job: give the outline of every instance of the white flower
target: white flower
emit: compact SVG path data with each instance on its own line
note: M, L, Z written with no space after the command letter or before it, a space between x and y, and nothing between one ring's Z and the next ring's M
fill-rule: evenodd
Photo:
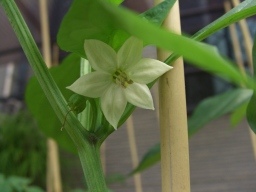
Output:
M85 51L90 64L95 71L81 77L70 86L67 88L78 94L88 97L96 98L100 97L101 104L101 108L108 122L116 129L119 121L125 109L127 102L139 107L147 109L154 109L152 97L149 89L146 84L151 82L172 68L164 63L157 60L146 58L141 58L142 56L143 42L134 37L131 37L125 42L117 53L108 45L98 40L85 40L84 45Z

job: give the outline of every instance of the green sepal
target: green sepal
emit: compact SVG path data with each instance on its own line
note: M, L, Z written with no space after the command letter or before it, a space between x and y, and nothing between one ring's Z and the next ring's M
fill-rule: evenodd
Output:
M87 98L78 94L74 94L69 98L68 105L72 111L76 114L79 114L80 113L86 108Z

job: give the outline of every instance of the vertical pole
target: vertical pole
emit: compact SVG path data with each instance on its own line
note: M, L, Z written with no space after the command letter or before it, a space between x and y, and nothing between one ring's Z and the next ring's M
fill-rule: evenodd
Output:
M252 38L250 33L245 19L242 20L241 19L238 23L241 29L244 40L244 44L245 48L248 61L249 69L250 67L251 72L253 72L252 52L251 54L251 52L253 44L252 43ZM240 2L239 0L232 0L232 2L234 6L238 6Z
M132 116L130 116L127 120L126 126L127 124L127 130L129 142L129 144L131 152L132 165L134 169L139 163L139 160L137 151L136 140L134 131L133 120ZM135 192L142 192L143 190L142 188L141 175L138 173L132 177L134 177L135 188Z
M10 96L12 88L13 80L13 78L15 67L14 63L8 63L6 66L6 70L5 75L6 73L4 80L3 88L2 93L3 98L6 98Z
M188 141L187 118L186 102L185 93L184 70L183 61L181 57L172 64L174 68L161 77L159 81L159 103L160 125L161 147L161 158L162 180L162 192L190 192L190 181L189 158ZM179 1L177 0L166 19L164 23L164 27L180 34L180 24ZM158 59L163 60L170 54L162 50L159 50L158 55Z
M47 140L47 173L46 184L47 192L62 192L62 187L61 180L59 163L58 148L57 144L53 139L49 138ZM40 0L39 3L41 24L42 36L42 43L43 55L46 63L48 67L52 67L51 54L50 38L49 33L50 33L49 28L48 15L47 8L47 0Z
M240 43L238 37L237 31L236 28L236 24L231 24L233 25L229 25L229 31L231 38L233 46L233 48L235 59L239 68L239 69L243 75L246 75L244 64L242 56L242 53L240 47ZM231 4L228 0L224 1L224 6L225 12L229 12L227 11L231 10Z

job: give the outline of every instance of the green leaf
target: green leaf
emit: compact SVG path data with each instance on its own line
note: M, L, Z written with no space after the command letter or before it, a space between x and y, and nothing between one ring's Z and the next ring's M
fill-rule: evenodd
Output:
M198 130L211 121L218 118L219 117L233 111L245 103L248 102L252 95L252 90L244 89L234 89L218 95L216 96L211 97L204 100L197 106L192 115L189 119L188 121L188 125L189 129L188 130L189 136L190 136L197 132Z
M5 181L5 176L4 175L0 173L0 185L4 183Z
M255 33L253 48L252 49L252 53L253 65L253 69L254 79L256 76L256 35Z
M136 174L136 173L141 172L157 163L160 159L160 144L158 144L156 145L151 148L150 149L143 157L138 166L129 174L130 176Z
M113 23L106 13L101 10L98 4L96 4L92 1L88 0L74 0L68 12L63 19L58 33L57 40L58 43L61 48L66 51L73 52L78 54L82 57L86 58L84 50L84 39L97 39L102 41L108 44L113 45L116 40L114 35L117 33L122 36L128 37L128 35L114 27Z
M143 19L144 18L152 23L157 25L160 26L163 22L168 14L170 10L176 1L177 0L165 0L154 7L146 11L140 15Z
M198 131L198 130L211 121L221 116L233 111L245 103L248 102L252 94L252 90L242 89L235 89L226 92L222 94L208 98L202 101L196 108L191 116L188 121L188 131L190 137ZM160 145L158 144L148 150L148 151L143 157L139 165L129 174L135 174L144 170L150 167L156 163L160 160Z
M230 120L231 125L233 126L237 126L243 119L246 115L246 111L247 109L248 103L246 103L236 109L231 115Z
M108 0L108 1L117 5L121 4L124 0Z
M60 146L67 150L74 152L75 148L68 135L65 129L65 124L62 132L61 127L64 122L60 122L52 109L39 84L35 77L29 81L26 91L25 99L28 107L34 116L37 121L40 128L45 134L47 136L52 138L56 140ZM80 61L80 57L74 54L70 54L60 65L61 66L51 68L50 72L64 96L68 99L73 93L65 88L74 82L79 76L79 71L80 67L79 65Z
M255 134L256 132L256 91L255 89L252 97L248 105L246 114L247 118L247 120L251 128L254 132ZM254 38L254 42L252 51L253 61L254 74L253 75L255 80L256 78L256 35Z
M245 0L237 6L216 20L197 32L193 37L197 40L202 40L216 32L221 29L225 27L242 19L255 15L256 7L256 1L254 0Z
M250 127L253 131L255 134L256 132L256 94L255 89L252 97L248 105L246 114L248 123L249 123Z
M30 186L28 187L26 192L44 192L42 189L36 186Z
M88 0L75 0L72 5L68 12L65 16L61 24L58 35L57 40L59 45L63 50L73 52L78 54L82 57L86 58L83 45L85 39L97 39L102 41L112 46L117 51L120 47L129 36L125 31L120 29L115 25L111 18L108 17L108 14L100 9L100 5L92 1ZM155 7L147 11L141 15L143 18L153 22L155 24L161 24L165 18L169 10L172 6L176 0L166 0Z
M16 176L11 176L7 178L7 180L9 184L14 190L15 191L23 191L31 182L31 180L30 179Z
M96 4L100 4L99 8L115 23L115 26L143 40L147 44L153 44L164 49L172 51L182 56L189 61L198 67L227 79L238 84L244 84L251 88L252 84L250 77L245 78L233 64L225 59L218 53L214 47L204 44L183 36L161 29L154 25L140 18L136 15L126 10L119 7L112 6L104 1L98 1L92 1Z
M7 192L13 192L13 191L10 185L6 182L2 184L0 184L0 191Z

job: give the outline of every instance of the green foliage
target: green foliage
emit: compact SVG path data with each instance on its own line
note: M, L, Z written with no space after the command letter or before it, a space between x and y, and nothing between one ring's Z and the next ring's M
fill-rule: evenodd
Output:
M233 111L230 118L230 122L232 126L236 126L238 124L246 117L246 112L249 101L247 104L247 102L245 103Z
M53 110L35 77L30 79L30 80L27 86L25 98L29 109L37 121L40 128L46 136L50 137L56 140L60 146L69 151L74 152L76 151L73 143L65 130L61 131L61 127L64 122L60 122ZM61 66L51 68L50 72L55 80L64 96L68 99L73 93L65 88L67 86L73 83L79 76L79 69L80 58L74 54L72 54L65 59L60 65Z
M218 53L214 47L198 42L186 37L175 34L159 28L156 26L140 18L134 14L124 9L112 6L103 1L93 1L97 4L102 5L99 7L101 11L106 13L107 15L116 26L132 35L136 36L144 41L145 43L152 44L167 50L173 51L178 54L181 55L196 66L205 70L209 72L213 73L231 81L240 84L244 84L250 88L252 83L249 77L245 78L238 70L235 66L225 59ZM253 3L253 10L256 11L256 5ZM122 22L120 22L120 18L122 18ZM250 11L250 15L252 14Z
M237 88L238 89L231 90L213 97L208 98L204 100L197 106L192 115L189 119L188 122L188 126L189 136L193 135L195 133L201 128L208 123L215 119L233 111L245 103L249 103L248 102L252 95L252 90L245 89L241 89Z
M197 32L194 36L193 34L193 38L197 40L202 40L216 32L221 29L244 18L251 17L249 16L255 15L256 5L256 4L255 0L245 0L237 6L225 14L214 21L213 22Z
M2 174L0 174L0 191L3 192L42 192L44 191L40 188L36 186L30 186L31 180L23 177L12 176L5 178L6 177Z
M227 91L227 92L208 98L204 100L197 106L192 115L188 120L188 132L189 136L191 136L201 129L205 125L215 119L231 112L244 105L248 103L252 95L252 90L244 89L240 89L236 89ZM143 157L141 161L137 167L133 170L131 174L135 174L146 169L150 167L156 163L160 160L160 147L158 143L157 145L149 149L147 153Z
M108 44L114 45L115 44L119 44L114 37L119 36L124 40L129 36L125 32L118 30L113 24L111 20L106 13L101 10L98 4L96 4L92 1L88 0L74 0L68 12L65 16L61 24L58 35L57 40L58 44L63 50L72 52L76 53L85 58L86 58L83 46L85 39L97 39L102 41Z
M72 52L76 53L85 58L86 58L83 45L85 39L97 39L102 41L112 46L117 51L120 47L129 36L124 30L122 30L117 26L115 24L109 16L107 12L103 11L100 5L94 1L86 0L75 0L63 20L58 34L58 44L63 50ZM159 25L163 22L169 10L172 6L176 0L167 0L155 7L147 11L141 15L145 19Z
M172 7L176 1L177 0L166 0L160 3L156 6L146 11L140 15L143 19L144 18L152 23L158 25L156 26L160 26L163 22L167 15L168 15L169 11Z
M45 182L46 158L46 140L45 138L36 125L34 120L31 116L27 111L24 110L14 115L6 115L2 114L3 117L0 121L0 172L1 172L8 176L14 175L31 178L35 182L41 185L41 186L45 186L44 180Z
M247 108L247 120L250 126L250 127L255 134L256 132L256 119L255 121L256 113L255 107L256 105L256 96L254 93L253 96L251 99Z
M254 41L252 50L252 54L253 66L253 73L255 80L256 78L256 34L254 34Z
M247 108L246 117L247 115L247 120L251 128L254 132L255 134L256 132L256 89L254 89L254 91L253 96L252 96ZM255 80L256 78L256 35L254 38L254 43L252 51L253 61L254 74L253 75Z
M121 4L124 0L108 0L108 1L117 5Z

